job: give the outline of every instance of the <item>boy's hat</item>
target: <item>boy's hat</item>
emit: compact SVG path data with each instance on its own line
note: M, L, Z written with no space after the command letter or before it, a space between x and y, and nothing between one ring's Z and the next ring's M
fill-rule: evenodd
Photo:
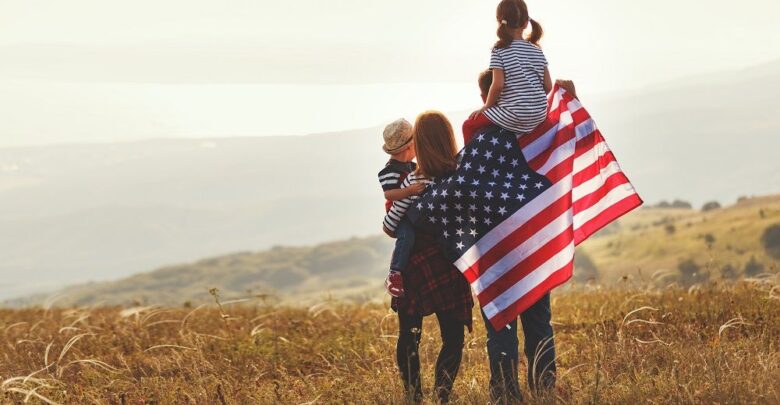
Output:
M392 155L405 149L412 142L412 125L405 119L401 118L386 126L383 133L384 141L383 150L387 153Z

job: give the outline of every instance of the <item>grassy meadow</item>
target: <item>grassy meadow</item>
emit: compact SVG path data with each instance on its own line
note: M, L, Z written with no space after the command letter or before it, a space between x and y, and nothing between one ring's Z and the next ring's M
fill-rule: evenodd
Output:
M384 303L349 304L327 301L308 307L289 307L268 301L213 303L194 307L111 307L0 309L0 403L101 404L258 404L403 403L402 390L395 366L396 318ZM771 276L728 284L716 282L690 288L639 288L631 283L611 288L584 286L554 294L553 309L560 369L558 387L546 396L531 398L529 403L780 403L780 278ZM485 334L476 311L474 333L467 334L464 360L454 391L454 403L488 404ZM425 392L430 395L433 365L440 344L435 319L427 318L421 348Z

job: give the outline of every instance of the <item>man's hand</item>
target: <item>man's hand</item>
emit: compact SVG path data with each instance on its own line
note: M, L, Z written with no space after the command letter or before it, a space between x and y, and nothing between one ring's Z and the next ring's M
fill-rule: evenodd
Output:
M560 79L556 81L557 85L565 90L571 94L574 98L578 98L577 94L576 93L576 89L573 81L569 80L562 80Z

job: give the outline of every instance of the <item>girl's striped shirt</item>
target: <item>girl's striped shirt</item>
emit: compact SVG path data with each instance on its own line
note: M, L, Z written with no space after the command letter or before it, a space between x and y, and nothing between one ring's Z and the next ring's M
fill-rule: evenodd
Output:
M525 40L515 40L508 48L494 48L491 55L490 68L504 70L505 84L497 104L485 110L484 114L494 123L503 128L519 134L529 133L546 119L547 111L547 100L544 84L545 69L547 65L547 61L541 49Z
M407 198L393 202L391 207L384 219L383 224L390 232L394 233L399 223L403 218L406 212L411 205L413 201L419 198L419 196L411 196ZM399 188L404 188L408 187L412 184L419 183L431 184L433 182L422 176L416 173L410 173L403 182Z

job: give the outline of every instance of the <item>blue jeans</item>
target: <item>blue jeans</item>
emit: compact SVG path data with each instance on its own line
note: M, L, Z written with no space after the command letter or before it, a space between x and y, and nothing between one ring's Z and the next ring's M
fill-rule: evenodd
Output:
M550 294L548 293L527 310L520 315L525 341L524 350L528 366L528 386L533 391L549 389L554 388L556 376L555 350L551 320ZM518 379L517 367L519 359L519 344L517 326L517 319L510 323L508 327L495 331L483 311L482 315L487 331L487 347L491 371L490 386L491 398L500 403L518 403L522 401Z
M394 271L400 271L406 268L408 264L415 242L415 231L413 226L406 218L402 218L395 230L396 241L394 250L391 261L390 269Z

